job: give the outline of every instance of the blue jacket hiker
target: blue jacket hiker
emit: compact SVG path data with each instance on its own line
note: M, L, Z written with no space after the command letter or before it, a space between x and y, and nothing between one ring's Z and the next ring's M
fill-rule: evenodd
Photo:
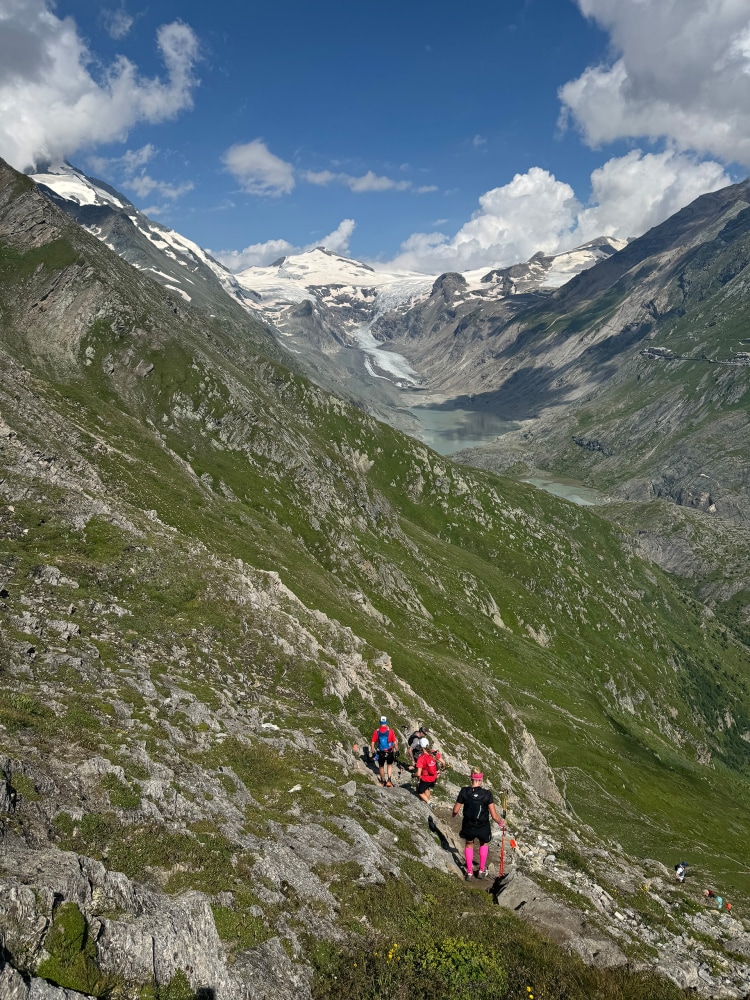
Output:
M386 716L381 716L379 727L373 732L371 743L372 753L377 762L379 770L379 780L385 787L393 787L392 780L392 769L395 753L398 747L398 742L394 730L389 727Z

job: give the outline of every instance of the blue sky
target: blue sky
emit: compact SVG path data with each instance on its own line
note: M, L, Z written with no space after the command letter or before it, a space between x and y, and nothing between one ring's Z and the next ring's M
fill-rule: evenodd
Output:
M750 4L745 0L504 0L497 4L426 2L372 6L335 2L231 5L179 0L141 3L137 0L0 0L0 154L22 170L41 160L67 160L123 190L139 208L204 246L235 270L320 243L366 261L432 272L518 262L540 249L553 253L599 235L636 236L703 193L744 177L750 160Z

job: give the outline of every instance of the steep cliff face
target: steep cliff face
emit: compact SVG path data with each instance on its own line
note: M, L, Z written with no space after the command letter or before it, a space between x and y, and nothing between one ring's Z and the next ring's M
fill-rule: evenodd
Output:
M667 863L699 843L706 877L721 878L740 901L750 890L738 859L746 840L746 737L750 727L746 649L636 554L631 542L595 516L493 475L458 467L310 384L266 354L263 328L213 318L175 299L57 212L25 179L0 169L0 533L0 703L3 985L24 1000L44 994L43 977L58 991L135 996L186 981L217 999L308 994L313 970L362 939L354 928L372 927L372 949L396 928L417 949L410 908L434 905L445 941L464 933L461 913L472 912L478 927L506 928L479 893L459 896L456 831L411 794L405 773L394 789L381 788L361 750L384 711L400 733L426 719L453 766L434 795L438 810L449 806L470 765L480 760L495 790L506 785L520 846L515 860L553 895L601 917L616 962L631 954L650 966L661 948L706 993L716 985L710 974L681 935L687 926L711 940L727 933L725 917L702 912L698 887L671 885ZM741 995L743 959L730 958L724 970L730 995ZM616 917L613 878L627 897L627 913ZM634 872L654 889L640 896Z
M501 408L507 404L524 427L506 435L487 451L486 463L500 469L519 462L557 470L615 491L620 498L642 502L659 497L745 522L750 511L745 459L736 446L747 437L748 367L743 344L746 329L750 252L750 182L702 198L598 266L574 278L541 306L525 313L493 335L493 363L483 367L482 378Z

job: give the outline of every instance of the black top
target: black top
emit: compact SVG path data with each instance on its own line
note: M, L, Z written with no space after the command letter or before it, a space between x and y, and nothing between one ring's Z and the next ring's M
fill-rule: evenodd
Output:
M489 810L489 805L494 802L493 793L488 789L478 786L465 786L460 789L456 802L463 806L463 820L465 825L480 826L488 823L490 817Z

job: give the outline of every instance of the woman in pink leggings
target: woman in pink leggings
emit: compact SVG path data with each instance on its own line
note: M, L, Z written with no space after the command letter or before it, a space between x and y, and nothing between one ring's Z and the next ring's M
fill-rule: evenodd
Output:
M474 879L474 841L479 839L479 870L476 877L481 878L488 877L487 862L489 850L489 843L492 837L490 819L498 823L502 830L504 822L495 809L492 791L482 787L483 775L478 769L473 769L470 777L471 785L461 788L453 808L453 816L457 816L463 807L462 827L459 835L465 842L466 879Z

